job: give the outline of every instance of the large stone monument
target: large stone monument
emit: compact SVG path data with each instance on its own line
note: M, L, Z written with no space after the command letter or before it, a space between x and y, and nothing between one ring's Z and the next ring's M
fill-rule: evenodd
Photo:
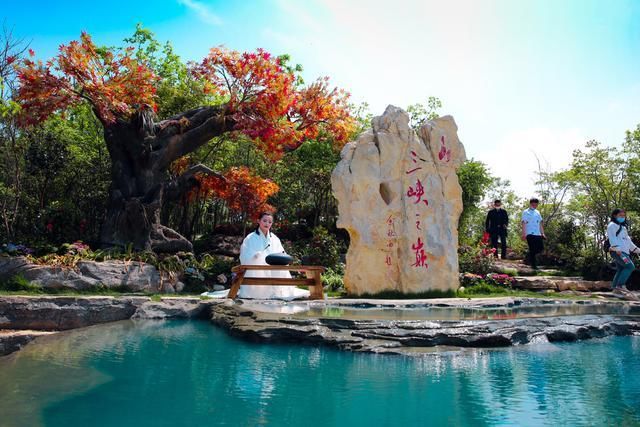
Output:
M355 295L372 294L387 290L394 290L406 293L455 289L458 285L458 221L462 208L462 191L458 181L456 171L465 159L465 151L457 135L457 125L450 115L427 122L415 132L409 126L409 116L404 110L389 105L383 115L373 119L372 127L342 149L341 158L332 175L332 185L339 209L338 227L346 229L351 239L346 262L345 285L348 292Z

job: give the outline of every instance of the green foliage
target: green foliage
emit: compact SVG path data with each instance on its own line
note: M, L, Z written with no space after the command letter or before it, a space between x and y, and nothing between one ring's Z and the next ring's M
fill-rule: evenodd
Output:
M486 212L480 209L479 204L484 198L487 192L494 181L487 166L482 162L471 159L462 164L457 173L462 192L463 211L460 217L458 229L461 243L466 244L473 244L479 241L484 231L484 223Z
M330 292L345 292L344 283L344 266L340 263L336 269L328 268L322 275L322 281L325 291Z
M153 32L137 23L136 30L132 36L124 39L124 42L136 48L136 56L139 61L147 64L161 79L157 87L158 105L158 117L166 118L184 111L203 105L220 103L221 99L205 94L202 83L193 78L188 71L187 66L175 52L171 43L161 44L155 37Z
M440 99L431 95L427 101L426 105L417 103L409 105L407 108L410 118L410 125L414 130L417 129L428 121L435 119L439 117L438 111L442 108L442 103Z
M587 235L585 228L575 222L570 217L564 216L557 217L555 221L545 225L545 233L548 237L545 243L545 252L544 250L545 263L561 266L566 269L574 271L579 271L581 267L580 263L581 259L579 255L586 249Z
M469 287L465 287L464 291L458 291L456 296L462 297L466 297L470 295L491 295L496 294L501 295L509 292L508 288L502 286L496 285L483 281Z
M272 203L278 207L278 217L290 221L302 222L310 227L323 226L327 228L335 228L335 222L337 215L337 205L331 189L331 174L339 160L339 154L330 143L324 142L308 141L301 145L296 151L286 154L282 160L273 168L262 172L263 176L271 177L280 186L280 190L272 199Z
M475 246L470 246L466 245L460 246L458 250L459 270L462 273L470 273L484 276L490 273L493 269L495 259L493 249L488 248L486 244L481 242L481 243Z
M485 275L481 275L470 273L465 273L460 275L460 285L465 287L473 287L481 285L486 285L505 288L511 288L515 282L515 279L511 276L507 274L491 273Z
M32 283L21 275L15 275L5 282L0 282L0 290L3 291L21 292L34 293L41 293L42 289L39 285Z
M305 265L320 265L330 268L334 268L339 264L340 258L341 247L335 237L322 227L315 227L312 232L313 234L310 240L297 242L294 245L294 255L298 257Z

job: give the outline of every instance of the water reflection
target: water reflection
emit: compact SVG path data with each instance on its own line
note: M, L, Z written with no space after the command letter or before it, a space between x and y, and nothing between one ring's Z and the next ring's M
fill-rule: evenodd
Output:
M367 426L376 425L548 425L639 424L640 392L640 337L602 339L576 344L543 344L500 350L467 350L413 358L383 355L353 354L323 348L251 344L235 340L205 322L133 322L129 321L79 330L44 339L7 358L0 358L0 425L120 425L248 425Z
M534 318L585 315L591 315L606 314L628 316L626 315L640 316L640 306L632 306L624 304L550 304L545 305L491 308L424 307L420 308L360 308L333 306L312 306L296 313L296 317L305 317L342 318L362 320L501 320L523 318Z

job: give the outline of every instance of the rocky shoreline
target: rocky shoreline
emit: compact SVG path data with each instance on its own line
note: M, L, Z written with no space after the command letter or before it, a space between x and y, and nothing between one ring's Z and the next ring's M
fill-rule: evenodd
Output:
M155 301L148 297L107 297L95 296L79 297L57 296L9 296L0 298L0 356L8 354L19 349L39 336L59 331L85 327L97 324L130 319L157 319L180 318L207 319L210 315L212 305L219 303L219 301L188 298L170 297Z
M212 322L228 331L233 336L256 342L290 342L325 345L348 351L378 353L389 353L413 355L423 353L438 346L473 347L501 347L541 342L552 342L575 341L617 335L640 335L640 306L635 303L626 304L630 309L630 315L589 315L493 320L359 320L340 318L307 318L261 311L255 305L226 302L212 307ZM480 302L460 300L427 303L427 307L509 307L533 303L527 299L505 298ZM563 302L563 304L621 304L614 302ZM534 301L549 304L558 302L553 300ZM384 307L395 307L386 301ZM407 307L406 302L396 307Z
M203 300L193 297L166 297L159 300L138 296L107 297L99 296L76 297L60 296L0 296L0 356L16 351L38 337L66 330L128 319L163 319L176 318L209 320L232 335L249 341L275 343L284 342L328 346L355 352L386 353L417 355L445 347L500 347L540 342L574 341L616 335L640 335L640 302L589 300L568 300L508 297L475 299L386 300L346 299L322 301L278 302L215 300ZM530 318L499 318L476 320L424 320L371 318L365 317L381 309L401 309L403 314L413 309L436 308L441 310L480 309L544 308L550 306L571 312L572 307L595 307L598 314L557 316ZM356 309L367 314L359 319L335 316L331 310Z

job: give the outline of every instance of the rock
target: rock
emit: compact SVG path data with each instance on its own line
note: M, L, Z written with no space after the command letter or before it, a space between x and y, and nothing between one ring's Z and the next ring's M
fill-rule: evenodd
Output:
M173 284L172 283L168 281L164 281L161 286L160 291L163 293L169 293L171 294L176 292L176 291Z
M578 277L565 277L543 276L528 276L526 277L516 277L513 287L518 289L538 291L543 290L550 290L562 292L567 291L592 292L602 290L610 290L611 286L610 282L602 281L588 281Z
M96 324L129 319L210 318L211 307L222 302L222 300L210 300L204 301L197 298L164 298L160 301L152 301L147 297L58 297L52 296L34 297L19 296L15 297L0 297L0 356L16 351L27 343L48 331L58 331L90 326Z
M216 300L201 301L197 298L164 298L160 301L152 301L147 297L56 297L52 296L34 297L20 297L0 297L0 329L21 330L37 330L54 331L71 329L88 326L95 324L137 318L185 318L208 317L211 306L220 302Z
M408 355L416 354L415 348L442 346L467 347L501 347L547 341L551 342L574 341L616 335L636 335L640 333L639 306L632 306L629 312L633 316L597 315L561 316L523 319L506 317L501 320L382 320L378 319L366 320L339 318L298 318L289 314L278 315L247 308L233 303L222 303L212 307L212 322L228 331L231 335L255 342L293 342L334 346L340 349L358 352L385 353L389 352Z
M183 282L179 281L175 284L175 291L178 293L182 292L184 290L185 286L185 284Z
M168 298L164 298L160 301L147 301L141 304L131 318L138 319L154 319L177 318L206 318L210 313L210 309L211 305L217 303L214 301L202 301L196 298L182 298L178 299Z
M517 289L530 290L536 291L549 290L557 290L556 282L550 280L546 277L542 276L528 276L526 277L515 277L515 281L513 287Z
M12 278L18 274L21 269L30 264L28 260L24 257L20 256L16 257L8 256L0 256L0 281L6 281Z
M64 330L88 326L95 324L128 319L134 314L137 308L136 304L137 298L87 297L80 298L72 297L47 297L0 297L0 329Z
M401 109L389 105L383 115L373 120L373 127L345 146L341 154L341 160L332 173L332 185L339 209L338 226L347 230L351 239L346 261L345 286L348 292L355 295L373 294L386 290L414 293L432 290L452 290L458 287L457 229L459 216L462 210L461 189L455 172L465 159L464 149L457 136L457 127L453 118L447 116L430 121L415 132L408 127L409 115Z
M244 236L236 236L219 234L215 234L206 240L206 246L207 252L222 256L222 260L227 260L234 261L239 257L240 249Z
M580 278L570 278L564 279L560 278L557 282L557 287L559 291L570 290L584 292L590 292L603 290L605 291L611 289L611 282L605 281L590 281L584 280Z
M78 269L83 276L92 278L96 281L109 288L121 287L133 292L146 291L157 291L160 281L160 272L152 265L139 262L107 261L100 262L88 261L82 261L78 263Z
M224 274L219 274L216 278L217 282L224 285L225 284L226 284L228 280L226 275Z
M49 332L26 330L12 331L14 330L4 331L0 330L0 356L3 356L19 350L27 344L39 336L52 334L54 332Z
M139 262L111 261L96 262L92 261L80 261L75 268L57 267L30 263L25 257L0 257L0 280L5 281L19 275L33 284L44 288L55 289L87 290L99 287L137 292L145 291L150 292L158 291L161 280L160 272L152 265Z
M216 291L221 291L225 289L226 288L222 285L215 284L217 285L213 285L213 290Z

